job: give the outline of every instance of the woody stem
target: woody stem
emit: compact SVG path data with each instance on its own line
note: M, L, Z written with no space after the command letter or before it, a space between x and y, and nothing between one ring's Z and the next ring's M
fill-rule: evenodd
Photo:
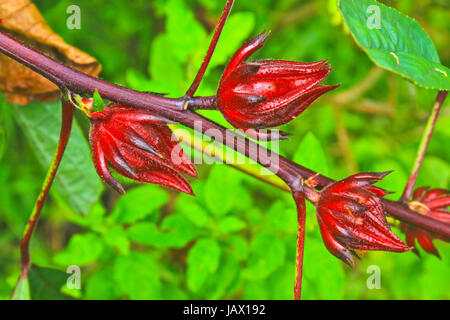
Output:
M216 96L206 96L204 97L195 97L188 100L188 105L190 110L217 110L218 108L216 100Z
M434 129L440 110L445 99L447 95L448 91L439 91L437 96L431 113L428 119L418 150L413 168L404 190L401 199L401 201L405 202L409 200L416 182L418 174L420 170L422 164Z

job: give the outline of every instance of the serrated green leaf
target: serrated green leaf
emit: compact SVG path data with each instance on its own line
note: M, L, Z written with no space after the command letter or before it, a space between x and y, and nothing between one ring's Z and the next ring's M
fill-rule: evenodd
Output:
M198 235L198 229L188 219L181 215L175 214L167 217L163 220L160 226L160 230L165 233L164 239L167 246L172 247L183 247Z
M188 300L188 296L186 292L175 283L163 283L162 290L161 289L162 295L161 299L166 300Z
M166 192L156 185L147 184L145 185L139 186L130 190L118 200L110 217L111 220L123 223L131 223L143 219L151 214L155 214L157 210L167 202L169 198Z
M215 216L222 216L234 208L240 200L240 193L242 189L240 186L240 178L239 173L235 170L222 165L216 165L212 168L205 186L206 191L203 196L207 207Z
M112 267L108 267L98 271L98 272L88 277L86 285L86 292L84 298L88 300L92 299L95 300L101 299L102 300L107 300L116 299L121 296L117 294L118 289L116 284L114 280L114 270Z
M293 286L295 279L295 264L293 260L289 262L285 263L282 267L278 269L268 277L266 281L268 289L269 295L269 299L280 300L291 300L293 297Z
M88 233L84 234L77 234L72 237L67 247L63 251L58 253L54 258L55 263L64 266L75 265L82 266L92 262L96 260L103 251L104 244L101 238L96 235L92 233Z
M189 242L196 237L196 233L192 226L183 218L179 219L170 219L169 223L179 224L177 225L168 226L167 219L166 217L164 226L166 231L160 231L154 223L148 223L146 222L135 224L127 230L127 234L130 239L138 243L150 245L160 248L182 248Z
M157 247L164 246L165 243L160 232L157 227L154 223L147 222L138 223L133 225L127 230L127 234L130 239L134 241L139 243L157 246Z
M247 268L243 272L243 277L250 280L258 280L263 279L270 275L273 271L282 265L284 260L286 251L283 242L278 238L270 234L260 233L253 240L251 244L250 255Z
M110 245L111 247L115 248L122 254L128 254L130 247L130 242L128 238L126 233L121 226L117 225L108 229L103 232L103 238L106 244Z
M233 216L229 216L231 217L225 217L220 219L218 223L218 229L221 233L226 234L239 231L243 229L247 226L246 225L245 221Z
M373 0L339 0L339 8L346 24L359 46L365 51L375 64L402 76L416 84L431 89L450 90L450 69L440 64L437 52L433 43L417 21L385 5Z
M86 214L88 213L91 207L98 199L103 189L103 186L95 171L87 142L83 135L81 130L76 122L74 121L71 135L64 155L62 161L55 178L55 188L69 204L73 210ZM51 162L59 138L61 118L61 111L60 102L45 103L39 102L34 102L29 104L25 107L15 106L15 115L18 123L23 130L35 154L40 165L47 170Z
M177 197L177 201L175 207L175 212L180 213L193 223L196 227L205 227L210 219L208 213L202 206L197 199L189 195L185 194L181 194Z
M243 238L237 235L233 235L228 238L227 244L228 243L229 244L231 253L235 256L238 261L246 260L249 254L249 246L246 240Z
M170 42L174 54L179 62L184 62L188 58L190 54L198 48L206 36L206 33L201 24L196 20L194 15L191 10L190 11L183 0L168 0L165 4L164 8L166 15L166 34Z
M297 229L297 213L293 206L287 207L284 203L280 201L276 201L269 209L267 213L266 212L267 218L267 226L272 229L276 232L296 233Z
M320 298L327 299L341 299L343 294L344 284L344 272L341 261L332 255L326 248L320 235L310 235L305 241L303 273L303 284L302 295L304 299L316 299Z
M424 159L421 170L418 177L417 182L417 186L432 186L435 188L441 188L448 189L450 185L450 167L447 161L443 159L433 156L429 156Z
M207 279L204 288L204 296L208 298L213 300L222 298L229 288L233 281L238 276L240 267L238 262L233 256L228 256L223 258L217 271Z
M193 247L190 250L187 257L187 285L190 290L194 292L199 292L199 291L209 276L217 270L219 263L221 253L221 249L215 240L205 238L197 241Z
M158 265L156 260L151 256L141 253L133 252L126 256L119 256L114 263L114 278L119 287L129 298L138 300L147 299L160 299L161 295L161 283L159 278Z
M153 40L150 55L149 73L151 78L151 81L145 84L149 91L152 91L170 94L174 96L182 94L184 90L186 90L184 83L184 71L181 63L177 60L170 41L165 34L160 34Z

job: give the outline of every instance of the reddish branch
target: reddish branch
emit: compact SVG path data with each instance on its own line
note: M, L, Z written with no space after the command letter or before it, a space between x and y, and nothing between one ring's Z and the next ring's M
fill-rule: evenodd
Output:
M5 34L0 32L0 51L42 75L60 87L63 92L69 91L84 94L93 94L96 87L103 98L135 108L144 108L172 120L199 131L209 136L214 136L213 129L224 137L228 136L234 138L225 140L226 145L264 166L268 167L290 186L298 182L300 178L308 178L316 173L268 150L258 145L239 134L230 132L225 128L189 110L184 111L186 103L194 105L198 102L205 105L215 103L215 99L211 98L194 97L168 98L149 93L140 92L113 84L72 69L60 63L29 47ZM446 237L450 237L450 225L443 223L410 210L405 206L399 203L383 199L383 203L386 210L390 215L405 222ZM319 184L319 189L334 181L319 174L316 179ZM201 129L195 127L196 122L202 123ZM260 152L250 152L256 149ZM273 158L279 160L274 162Z

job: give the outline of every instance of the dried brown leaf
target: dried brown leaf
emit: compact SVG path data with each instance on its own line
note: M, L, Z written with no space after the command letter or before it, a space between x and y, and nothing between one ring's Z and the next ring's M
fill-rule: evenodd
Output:
M67 44L60 36L53 32L47 24L37 8L30 0L0 0L0 18L2 18L2 24L0 24L0 30L7 33L39 51L67 65L85 73L96 76L101 72L101 66L97 60L80 50ZM47 101L57 99L60 94L58 87L37 73L4 55L0 55L0 89L5 95L9 102L20 104L26 104L34 100Z

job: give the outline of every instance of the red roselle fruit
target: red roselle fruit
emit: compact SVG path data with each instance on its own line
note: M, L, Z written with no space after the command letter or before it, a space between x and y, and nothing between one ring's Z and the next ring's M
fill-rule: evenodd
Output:
M268 34L263 33L242 46L233 56L227 66L221 79L217 93L217 103L219 109L230 124L239 129L260 129L278 126L287 123L296 117L308 107L312 102L323 94L337 87L333 86L317 85L326 78L331 70L326 64L327 60L310 63L303 63L279 60L269 60L250 62L244 62L252 53L262 46Z
M108 165L122 175L134 180L167 186L189 194L193 194L190 184L180 173L195 177L197 176L194 166L184 154L177 140L172 139L172 133L167 124L167 120L159 116L144 110L134 109L119 104L110 104L102 111L90 113L91 126L90 133L90 142L94 164L98 174L106 182L121 193L125 192L122 186L111 174Z
M317 202L317 217L324 242L329 251L349 265L354 266L352 255L358 257L354 250L378 250L398 252L402 252L410 250L391 230L386 220L383 207L379 196L384 196L388 192L372 185L390 172L382 173L363 173L357 174L331 184L322 191Z
M412 199L408 204L410 209L448 224L450 224L450 213L447 209L450 204L450 191L441 189L432 189L430 190L426 187L420 187L415 190L413 194ZM417 240L423 249L427 252L435 255L440 258L438 251L432 242L433 237L449 242L450 239L446 238L403 223L400 226L406 235L406 242L409 246L414 247L413 251L420 256L415 244L415 238Z

